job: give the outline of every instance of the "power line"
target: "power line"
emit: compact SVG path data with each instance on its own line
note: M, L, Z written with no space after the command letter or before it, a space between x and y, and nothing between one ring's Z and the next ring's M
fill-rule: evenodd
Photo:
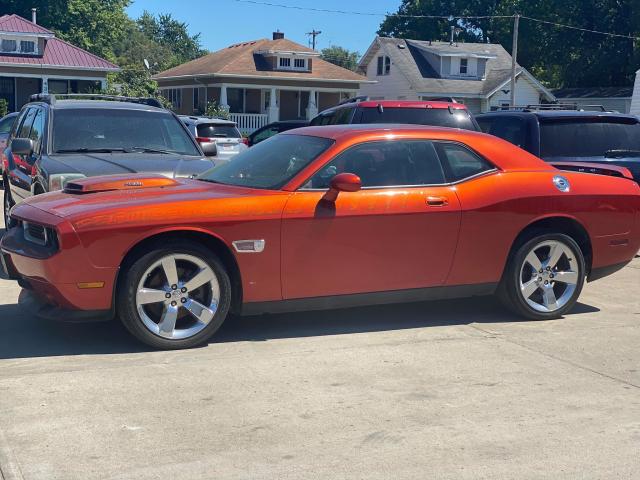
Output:
M558 23L534 18L525 16L521 16L521 18L535 22L551 25L562 28L571 29L580 31L608 36L628 39L635 40L640 40L640 37L633 36L629 35L619 34L594 30L562 24Z

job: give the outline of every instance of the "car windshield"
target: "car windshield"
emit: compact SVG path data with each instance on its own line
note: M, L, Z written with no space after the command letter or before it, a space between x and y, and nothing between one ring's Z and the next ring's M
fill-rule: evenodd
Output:
M212 138L216 137L221 138L240 138L241 135L237 128L233 125L207 124L198 124L196 128L198 137L207 137Z
M392 123L417 124L457 128L472 130L477 130L470 115L466 110L460 109L454 109L451 111L447 108L406 108L386 107L380 110L373 107L361 108L361 115L354 116L354 123L362 123L366 124L375 123Z
M278 189L283 186L333 144L333 140L321 137L287 134L274 136L249 149L235 157L233 161L221 164L200 175L198 179L209 182L263 189Z
M541 121L540 126L541 157L602 157L613 151L640 151L640 124L633 120L624 118L616 119L607 118L603 119L596 118L594 119L572 119L549 121Z
M192 139L179 120L169 112L110 108L79 108L77 109L60 109L55 111L53 122L53 151L57 153L68 153L94 151L106 152L113 151L141 151L163 153L172 153L193 156L201 156Z

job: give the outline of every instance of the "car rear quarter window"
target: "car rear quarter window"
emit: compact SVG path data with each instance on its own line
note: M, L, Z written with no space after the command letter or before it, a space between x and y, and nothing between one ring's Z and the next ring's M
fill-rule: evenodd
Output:
M230 125L210 124L203 123L196 126L197 135L198 137L219 138L239 138L242 136L239 131L234 125Z
M616 150L625 150L640 151L640 125L637 121L623 117L617 118L582 118L554 120L546 119L540 121L540 136L541 156L545 158L552 157L601 157L606 156L608 152Z
M494 169L495 167L487 161L465 146L456 143L442 142L435 142L436 149L444 167L446 176L449 182L457 182Z
M515 116L497 116L478 117L476 118L483 132L503 139L521 148L525 148L527 137L527 125L523 118Z
M354 123L372 124L377 123L389 123L416 124L466 129L476 131L477 129L470 114L467 110L463 109L433 108L406 108L388 107L384 108L370 107L365 108L360 108L360 114L354 118Z
M336 175L342 173L352 173L359 176L364 188L380 188L397 186L437 185L446 183L444 172L436 151L432 142L424 140L393 140L381 142L369 142L357 145L348 149L340 154L319 170L303 188L323 189L328 188L331 180Z

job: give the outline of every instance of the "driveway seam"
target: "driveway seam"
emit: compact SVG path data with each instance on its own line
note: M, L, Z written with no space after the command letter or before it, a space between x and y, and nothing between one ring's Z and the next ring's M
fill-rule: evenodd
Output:
M492 335L496 338L518 346L529 351L545 356L552 359L572 366L579 369L584 370L625 385L640 389L640 385L638 385L620 378L613 376L578 363L557 356L518 342L511 339L503 334L491 332L478 327L474 325L468 325L475 329Z

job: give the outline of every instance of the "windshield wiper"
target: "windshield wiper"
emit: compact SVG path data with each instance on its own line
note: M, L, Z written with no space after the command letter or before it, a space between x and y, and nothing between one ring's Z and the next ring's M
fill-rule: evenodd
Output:
M156 149L144 147L132 147L127 151L137 151L145 153L151 153L170 154L174 154L178 153L178 152L159 149Z
M56 150L55 153L105 153L122 152L127 153L127 150L123 148L78 148L76 149L64 149Z
M626 149L612 149L605 152L604 156L608 158L614 158L635 157L640 157L640 150Z

